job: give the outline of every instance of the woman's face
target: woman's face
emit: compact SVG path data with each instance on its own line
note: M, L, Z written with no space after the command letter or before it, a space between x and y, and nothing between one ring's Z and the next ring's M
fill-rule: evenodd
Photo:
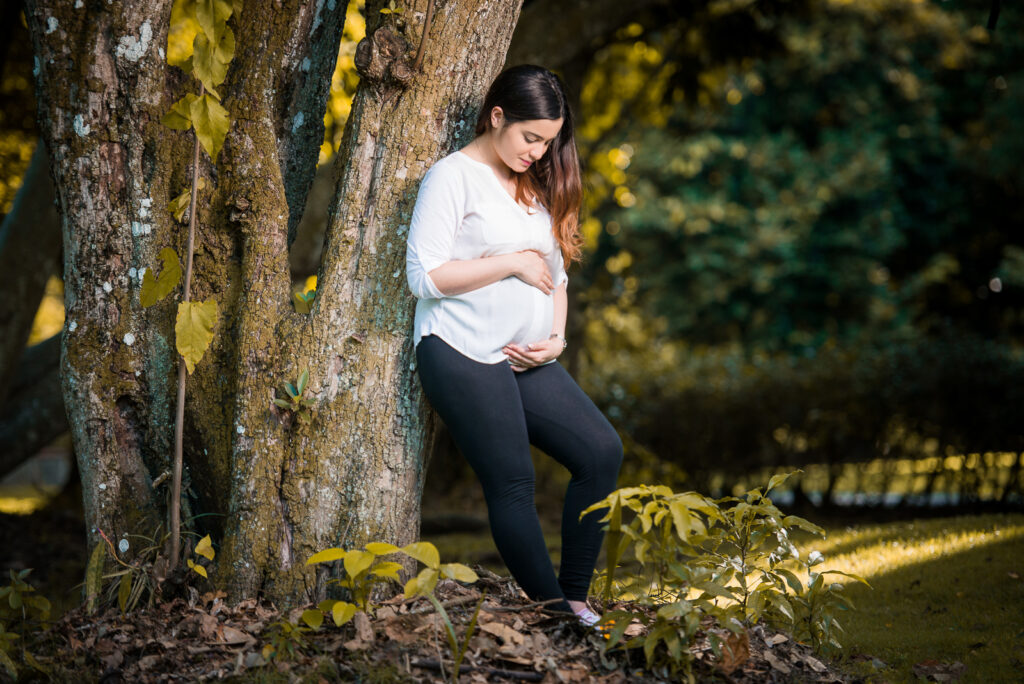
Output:
M495 151L505 164L515 172L523 172L544 155L561 129L564 119L537 119L514 122L503 127L504 119L499 106L492 110L491 120Z

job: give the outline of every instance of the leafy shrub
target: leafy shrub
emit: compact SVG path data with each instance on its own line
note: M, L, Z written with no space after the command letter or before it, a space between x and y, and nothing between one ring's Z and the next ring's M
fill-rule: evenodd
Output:
M868 584L860 577L838 571L816 572L810 569L824 560L816 551L805 561L789 537L796 528L824 536L824 530L801 517L784 515L770 500L767 493L784 482L792 473L773 476L765 489L755 488L743 496L712 499L695 492L676 493L666 486L642 486L619 489L581 513L608 508L602 520L607 523L606 567L598 576L598 586L606 601L618 596L633 597L638 604L656 608L653 619L645 612L613 611L603 618L611 627L606 649L621 643L627 648L643 648L648 667L690 675L690 647L705 616L713 617L717 624L738 635L762 619L808 637L816 651L839 646L837 635L841 630L834 611L851 607L839 584L825 584L824 574L840 574ZM623 641L626 628L635 619L646 626L646 635ZM791 567L809 571L807 588ZM712 647L718 654L722 641L711 634ZM636 514L626 523L623 513L627 510Z

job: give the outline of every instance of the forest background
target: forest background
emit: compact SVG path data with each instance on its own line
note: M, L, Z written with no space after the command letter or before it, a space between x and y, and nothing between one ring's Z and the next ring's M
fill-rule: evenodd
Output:
M560 69L578 99L578 141L585 175L585 262L571 273L569 351L562 360L619 430L628 449L621 483L656 482L718 494L744 490L782 469L803 468L787 504L907 506L917 512L954 507L1020 508L1024 491L1024 236L1024 174L1024 36L1020 11L994 2L833 1L646 3ZM45 253L34 289L10 278L2 294L6 313L18 307L37 309L23 358L7 365L0 421L0 459L9 473L35 453L68 454L69 440L52 349L64 325L59 229L55 218L41 219L32 245ZM353 59L365 31L362 2L350 4L331 86L317 174L290 258L294 292L314 292L326 227L331 174L359 79ZM0 213L10 217L39 139L28 29L16 3L6 5L0 96ZM452 524L452 513L480 516L483 502L451 444L442 442L434 454L424 493L424 531ZM565 475L538 456L541 503L559 497ZM180 3L168 47L169 62L195 35ZM53 491L31 492L11 489L10 509L39 506ZM514 51L507 62L554 60L554 53ZM5 265L27 258L8 243L0 249ZM58 237L45 241L45 222L51 221ZM586 11L570 20L586 25Z

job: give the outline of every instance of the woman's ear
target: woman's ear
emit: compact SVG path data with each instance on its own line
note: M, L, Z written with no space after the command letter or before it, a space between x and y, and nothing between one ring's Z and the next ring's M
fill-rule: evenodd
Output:
M491 111L490 116L492 127L496 129L501 127L504 117L503 111L500 106L494 106Z

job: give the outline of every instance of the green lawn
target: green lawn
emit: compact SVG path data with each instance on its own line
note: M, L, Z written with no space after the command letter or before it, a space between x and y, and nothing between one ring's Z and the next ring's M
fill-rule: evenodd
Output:
M828 561L820 567L856 573L868 580L874 589L852 582L846 588L858 608L843 619L848 668L872 681L917 681L912 666L927 660L967 665L961 682L1007 682L1024 680L1024 515L981 515L832 529L824 540L803 543L802 551L820 550ZM868 660L855 658L860 653L883 661L887 666L876 670Z

